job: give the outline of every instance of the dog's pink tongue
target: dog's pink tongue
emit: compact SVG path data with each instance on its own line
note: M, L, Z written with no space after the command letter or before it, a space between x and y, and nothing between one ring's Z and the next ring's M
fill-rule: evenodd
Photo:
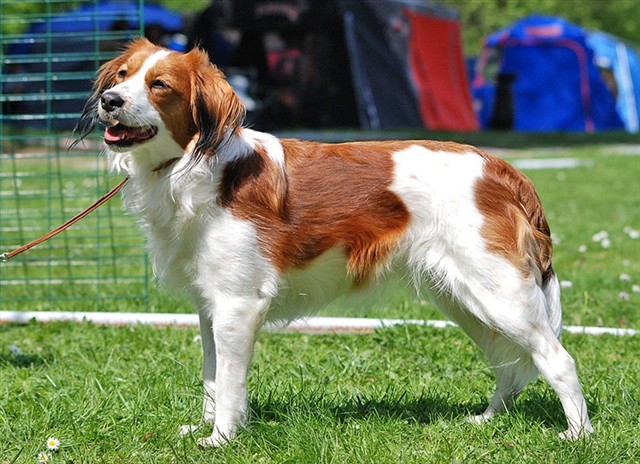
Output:
M118 125L107 127L105 131L104 139L109 142L116 142L122 140L126 137L127 132L127 128L119 124Z

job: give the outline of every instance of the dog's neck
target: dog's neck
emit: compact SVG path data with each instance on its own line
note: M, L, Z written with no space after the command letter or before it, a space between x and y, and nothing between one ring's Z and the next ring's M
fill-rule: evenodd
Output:
M151 175L166 174L169 167L171 173L175 171L177 167L182 168L187 165L197 147L198 136L196 134L186 148L182 148L172 140L159 140L126 152L120 152L107 149L106 153L110 169L115 172L134 178L146 179ZM207 156L198 162L208 165L214 169L234 160L251 155L258 146L273 146L277 139L272 135L245 128L241 128L234 131L230 131L213 154Z
M124 207L131 212L146 215L157 205L164 204L169 210L172 204L180 203L182 207L187 206L188 210L196 211L199 196L195 193L201 188L207 192L206 201L210 202L216 191L223 174L225 166L232 161L251 156L258 147L265 148L275 163L282 165L282 148L277 138L269 134L259 132L249 129L240 129L230 133L214 154L205 157L194 163L193 152L196 148L197 140L196 136L184 150L171 140L159 145L155 142L141 146L129 152L118 152L107 149L107 157L110 168L114 171L129 176L129 181L123 193Z

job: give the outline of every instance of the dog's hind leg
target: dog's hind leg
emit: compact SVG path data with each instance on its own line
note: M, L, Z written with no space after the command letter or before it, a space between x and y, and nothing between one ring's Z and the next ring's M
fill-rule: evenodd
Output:
M531 380L537 375L537 370L531 358L530 353L511 340L486 325L447 293L433 291L430 296L432 301L440 310L443 314L456 323L465 331L483 351L495 376L496 388L490 404L482 414L470 416L466 419L474 423L482 423L510 408L517 397Z
M469 422L482 423L510 408L524 388L537 374L537 370L528 352L496 331L486 328L487 334L484 341L484 351L496 379L496 388L490 404L482 414L468 417Z
M534 328L528 340L531 348L533 360L542 374L558 395L562 404L568 424L568 429L559 435L564 439L575 439L593 432L592 426L589 419L586 404L578 378L574 361L557 339L550 325L543 323Z
M557 336L559 329L559 320L550 310L548 299L550 292L542 289L532 278L523 278L515 272L502 272L496 267L494 275L499 277L491 287L476 285L483 280L471 275L465 282L465 288L459 295L464 305L489 328L521 349L519 357L525 362L518 372L508 368L517 358L512 354L519 352L501 348L499 344L492 348L487 345L489 359L493 366L504 366L500 371L496 371L498 384L497 392L487 412L489 416L504 407L500 403L508 404L530 379L535 371L530 365L529 358L558 395L563 407L569 428L559 436L563 438L574 439L593 431L587 412L586 404L579 382L574 361L561 344Z

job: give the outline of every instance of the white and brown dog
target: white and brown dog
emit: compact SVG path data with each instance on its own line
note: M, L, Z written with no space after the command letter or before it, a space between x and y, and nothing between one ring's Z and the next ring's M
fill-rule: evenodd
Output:
M82 138L100 121L107 125L104 136L110 167L130 176L123 194L125 208L140 215L157 276L167 285L187 292L199 310L204 356L204 402L202 423L214 423L212 436L200 440L200 444L217 446L233 438L247 416L247 376L257 334L266 320L288 320L307 315L339 296L367 291L394 277L429 298L483 349L496 376L497 389L485 412L470 419L480 423L509 407L539 370L559 396L569 425L561 437L573 439L593 431L573 360L558 340L562 325L559 283L551 266L552 243L541 203L529 179L505 162L471 146L430 141L394 141L324 144L276 137L242 127L245 110L221 72L198 49L181 55L140 39L131 43L122 55L102 66L78 128Z

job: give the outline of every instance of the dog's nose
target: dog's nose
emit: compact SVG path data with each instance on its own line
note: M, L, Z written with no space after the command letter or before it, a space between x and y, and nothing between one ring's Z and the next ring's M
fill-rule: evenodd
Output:
M120 95L116 92L105 92L101 97L101 105L104 111L110 112L114 110L123 106L124 105L124 101Z

